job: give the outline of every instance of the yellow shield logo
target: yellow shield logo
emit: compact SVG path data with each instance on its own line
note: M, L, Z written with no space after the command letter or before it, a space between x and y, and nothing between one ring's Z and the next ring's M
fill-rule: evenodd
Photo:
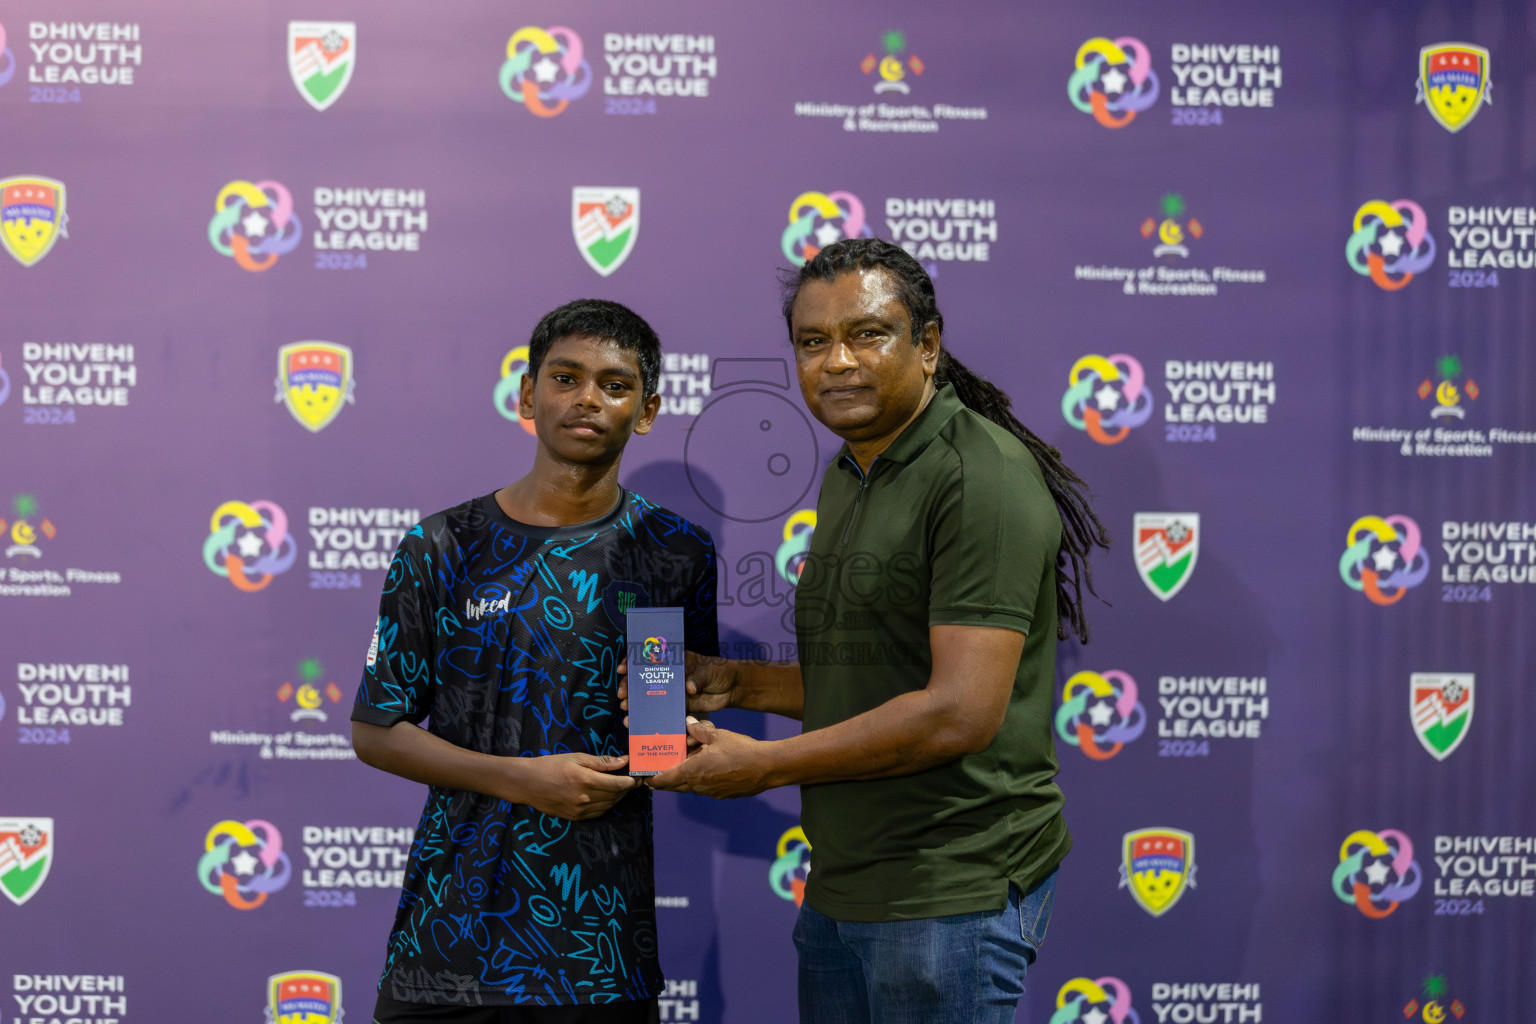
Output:
M1189 832L1170 828L1151 828L1129 832L1124 837L1120 887L1128 886L1135 901L1153 917L1160 916L1172 908L1187 889L1195 886L1194 836Z
M297 421L312 432L319 432L338 416L344 404L355 402L352 351L346 346L320 341L304 341L284 346L280 349L276 401L283 402Z
M65 185L56 180L32 176L19 176L0 180L0 242L23 266L31 267L47 255L60 236L67 237L65 214Z
M268 1002L267 1013L269 1024L335 1024L342 1018L341 995L341 980L337 976L315 971L295 971L274 975L268 979Z
M1454 133L1467 126L1485 103L1491 102L1491 84L1489 76L1489 52L1486 48L1466 43L1444 43L1421 48L1419 68L1419 100L1425 103L1430 113L1441 126Z

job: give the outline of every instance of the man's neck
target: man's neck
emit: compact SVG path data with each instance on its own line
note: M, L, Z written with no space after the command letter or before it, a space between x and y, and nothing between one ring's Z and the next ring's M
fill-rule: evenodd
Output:
M924 393L916 409L901 426L880 438L857 442L847 441L849 453L863 473L868 473L875 459L890 447L923 412L936 394L937 387L931 376L925 383Z
M621 491L618 481L619 460L603 466L578 465L549 459L541 449L529 473L494 493L498 505L511 519L533 526L550 527L569 526L600 519L615 508Z

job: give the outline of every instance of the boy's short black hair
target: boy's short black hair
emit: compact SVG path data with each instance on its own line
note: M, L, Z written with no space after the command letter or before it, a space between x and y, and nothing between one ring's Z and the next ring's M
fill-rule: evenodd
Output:
M530 338L528 364L525 372L531 380L536 380L539 369L551 345L557 340L568 337L595 337L614 342L622 349L635 352L639 363L643 385L642 401L658 391L661 359L660 344L657 334L643 318L619 302L597 299L578 299L549 312L539 321Z

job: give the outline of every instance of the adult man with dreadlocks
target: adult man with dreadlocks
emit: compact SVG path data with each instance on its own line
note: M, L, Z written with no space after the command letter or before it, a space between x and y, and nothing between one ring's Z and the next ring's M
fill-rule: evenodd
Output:
M777 785L802 784L803 825L813 850L805 900L796 929L802 1022L1011 1022L1052 907L1057 865L1070 848L1050 726L1056 642L1070 630L1086 641L1082 586L1092 589L1087 555L1108 540L1087 502L1084 483L1010 413L1008 396L961 366L941 345L943 323L928 274L898 245L858 238L822 248L786 285L784 308L803 396L812 413L846 443L823 477L813 538L796 594L800 662L786 665L694 659L688 677L692 708L707 711L732 706L803 718L804 732L786 740L759 741L701 722L690 729L701 746L684 764L652 780L654 786L723 797L747 796Z

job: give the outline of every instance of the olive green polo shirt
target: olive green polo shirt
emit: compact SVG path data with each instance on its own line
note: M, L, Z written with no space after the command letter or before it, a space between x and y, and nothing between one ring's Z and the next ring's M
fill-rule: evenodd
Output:
M1027 634L1003 724L988 749L918 773L883 779L803 785L802 819L812 850L806 898L814 909L834 919L870 922L944 916L1002 908L1010 881L1025 891L1055 868L1070 847L1051 729L1057 622L1055 561L1061 534L1060 517L1037 462L1019 439L966 406L944 385L921 413L863 475L845 447L824 474L810 550L795 595L807 730L831 726L928 684L932 669L928 627L944 625L999 627Z

